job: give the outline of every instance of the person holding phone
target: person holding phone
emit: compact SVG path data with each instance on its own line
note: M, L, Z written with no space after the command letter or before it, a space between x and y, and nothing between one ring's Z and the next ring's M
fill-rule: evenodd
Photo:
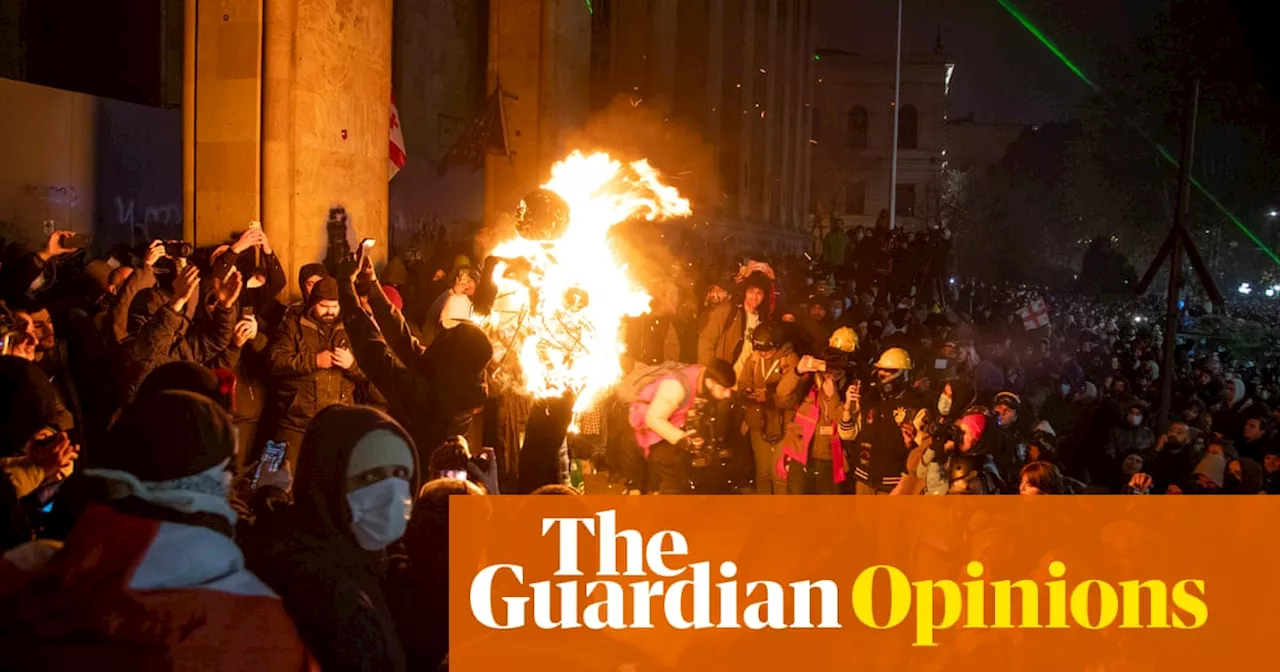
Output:
M22 256L13 262L7 263L0 267L0 301L11 302L18 299L34 297L52 286L57 277L56 266L60 260L82 249L87 241L70 230L55 230L50 235L42 249Z
M306 313L288 317L283 321L269 352L270 374L276 379L279 426L275 432L275 440L287 444L287 461L296 467L302 436L308 424L314 416L329 405L353 403L357 387L365 378L352 352L350 339L340 318L342 311L339 302L337 281L332 278L324 278L315 285L309 296Z

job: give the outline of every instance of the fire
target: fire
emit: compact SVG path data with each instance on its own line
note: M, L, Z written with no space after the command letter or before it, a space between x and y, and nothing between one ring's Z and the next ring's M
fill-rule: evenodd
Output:
M568 225L562 234L552 240L540 241L517 236L497 244L491 254L506 259L518 259L530 266L519 280L503 276L504 267L496 270L499 298L483 325L493 338L498 362L516 356L520 385L535 398L558 398L567 392L576 395L575 413L591 408L622 375L620 358L624 351L620 333L623 318L648 314L650 296L631 279L626 266L606 239L612 226L638 215L650 221L690 215L690 204L674 187L664 184L655 170L643 159L625 165L602 152L586 155L576 151L552 167L550 180L542 187L560 196L569 207Z

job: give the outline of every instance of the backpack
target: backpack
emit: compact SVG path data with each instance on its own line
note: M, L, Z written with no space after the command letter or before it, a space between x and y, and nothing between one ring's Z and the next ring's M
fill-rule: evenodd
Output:
M690 365L670 361L656 364L638 364L614 388L615 397L622 403L630 404L638 401L645 388L657 380L670 376Z

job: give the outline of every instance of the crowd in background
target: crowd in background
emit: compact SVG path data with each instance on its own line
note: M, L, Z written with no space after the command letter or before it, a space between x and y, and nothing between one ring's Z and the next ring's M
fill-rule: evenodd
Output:
M287 279L265 230L255 225L213 249L164 240L90 259L69 232L53 232L42 250L1 255L0 462L0 636L13 669L63 669L111 658L188 669L435 669L447 660L447 497L504 493L573 494L584 472L599 471L631 493L888 494L1255 493L1280 491L1279 409L1270 409L1280 381L1274 352L1236 354L1231 345L1194 337L1175 349L1173 371L1163 371L1162 335L1142 302L1112 303L1027 287L991 287L951 277L946 229L907 232L833 226L817 255L691 261L673 249L645 279L653 309L625 325L624 379L615 393L578 418L578 433L530 448L532 401L503 375L488 336L474 324L489 270L469 241L451 244L440 235L396 251L377 274L369 257L333 229L344 217L335 211L329 255ZM714 372L716 393L691 395L673 440L644 441L647 395L627 386L667 381L677 371ZM1157 417L1161 376L1172 376L1172 414Z

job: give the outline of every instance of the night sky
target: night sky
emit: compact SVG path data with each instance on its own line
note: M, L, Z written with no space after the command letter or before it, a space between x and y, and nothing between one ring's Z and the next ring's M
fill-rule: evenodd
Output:
M904 0L904 53L932 53L940 32L944 53L955 66L947 113L952 120L974 113L978 121L1032 123L1066 119L1091 90L994 0ZM1168 7L1168 0L1011 0L1074 61L1089 74L1097 73L1097 56L1119 42L1132 40L1150 27L1159 13ZM817 0L818 47L837 48L859 53L894 54L897 4L894 0Z

